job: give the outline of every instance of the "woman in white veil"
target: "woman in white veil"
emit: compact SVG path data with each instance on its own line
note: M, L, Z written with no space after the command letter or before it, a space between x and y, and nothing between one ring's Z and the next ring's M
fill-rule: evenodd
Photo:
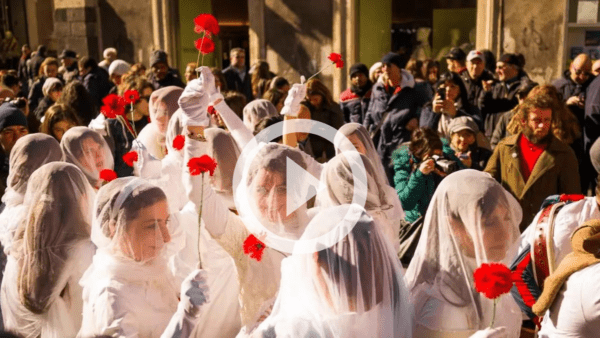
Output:
M521 220L522 213L517 200L488 174L474 170L467 169L456 172L446 177L437 188L427 211L420 240L405 277L415 309L416 324L415 337L468 337L491 324L493 313L493 302L475 291L472 273L483 263L498 262L508 265L515 255L518 247L519 233L518 226ZM505 327L509 338L519 337L522 317L520 310L510 295L506 294L500 297L496 310L495 321L497 327Z
M270 101L263 99L257 99L250 102L244 107L243 112L243 122L246 127L253 133L254 133L259 122L263 119L274 116L278 116L279 114L276 108Z
M65 157L65 161L75 165L85 174L93 188L99 189L103 181L100 178L100 172L105 169L113 170L114 166L114 160L112 154L108 145L102 136L92 129L85 127L73 127L66 132L60 142Z
M95 249L90 239L91 223L91 209L94 196L94 192L82 172L72 164L57 162L43 165L31 175L24 201L26 214L16 231L14 244L10 253L1 290L1 302L5 328L26 337L74 337L79 329L82 321L82 290L78 283L80 278L91 262Z
M253 333L252 337L368 337L394 337L411 338L413 329L413 314L407 290L404 284L400 264L392 248L372 219L362 208L356 205L343 205L322 210L315 216L298 242L293 254L282 262L281 286L272 313ZM319 241L311 241L319 237Z
M358 164L357 159L347 156L342 153L337 155L325 164L321 177L326 187L317 194L316 206L324 208L345 204L352 204L355 188L358 193L366 192L366 202L364 207L371 217L375 218L375 223L380 227L382 232L396 250L398 249L399 241L398 233L400 224L398 218L389 218L387 214L393 207L386 198L384 183L380 181L381 176L377 175L373 165L367 156L361 154L359 155L366 172L367 182L362 182L358 179L359 175L353 175L351 162Z
M37 133L24 136L17 141L11 151L9 166L9 175L7 181L7 188L5 194L1 197L5 207L0 215L0 224L1 234L0 239L5 252L8 253L12 244L14 233L23 215L24 206L23 201L27 188L27 184L32 173L43 165L50 162L61 161L63 158L63 154L59 144L54 138L45 134Z

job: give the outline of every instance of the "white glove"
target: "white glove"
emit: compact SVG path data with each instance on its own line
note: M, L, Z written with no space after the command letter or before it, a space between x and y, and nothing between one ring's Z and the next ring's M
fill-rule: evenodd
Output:
M209 291L207 283L207 275L206 271L197 269L192 272L181 284L180 304L186 313L195 317L199 315L201 306L209 301Z
M294 84L290 90L288 91L288 95L284 103L284 106L281 112L281 115L287 115L293 117L297 117L300 109L300 103L305 99L307 90L305 84Z
M178 102L180 107L184 113L184 125L195 126L201 126L208 127L210 120L207 113L207 108L212 98L215 99L219 96L222 97L217 91L214 82L214 77L208 67L200 67L199 70L201 74L199 78L193 80L188 83L180 97Z
M477 331L477 332L470 336L470 338L507 338L508 336L507 332L506 331L506 327L498 327L494 328L485 328L487 329Z

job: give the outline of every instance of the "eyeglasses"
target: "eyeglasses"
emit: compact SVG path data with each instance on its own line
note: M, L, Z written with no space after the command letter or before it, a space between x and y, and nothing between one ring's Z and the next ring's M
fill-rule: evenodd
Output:
M578 76L583 74L584 76L588 77L590 76L590 72L582 69L578 69L574 68L573 69L574 74Z

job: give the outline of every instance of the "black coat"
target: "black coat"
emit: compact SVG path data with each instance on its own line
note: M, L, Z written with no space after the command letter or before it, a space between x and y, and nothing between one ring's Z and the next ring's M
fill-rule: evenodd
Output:
M349 87L348 89L340 94L340 108L343 114L345 122L353 122L361 124L363 123L370 101L372 91L370 89L364 96L360 96L352 91Z
M480 97L483 92L483 86L482 82L487 81L494 80L493 74L487 70L484 70L480 77L478 79L474 80L471 78L468 72L464 72L461 76L467 90L467 96L469 103L473 106L478 106L480 101Z
M46 112L54 103L49 97L44 97L39 103L37 107L34 111L34 115L39 122L44 116Z
M108 74L105 70L100 67L97 67L91 71L83 77L82 82L84 86L98 107L103 107L102 100L109 92L114 85L108 78Z
M585 105L584 126L584 148L589 157L589 151L592 145L600 136L600 75L592 81L587 88Z
M223 70L223 74L226 80L228 89L241 93L246 96L247 102L253 101L253 97L251 83L251 76L246 69L245 73L244 80L242 81L237 71L233 66L229 66Z
M492 87L491 91L485 92L480 96L479 105L484 122L484 131L486 138L490 139L501 113L512 110L518 103L518 99L516 95L517 91L523 82L530 81L526 75L521 74L507 82L498 82Z
M181 88L185 88L185 86L181 79L180 75L176 69L170 68L168 71L166 76L162 80L158 80L152 72L148 78L148 81L152 84L155 90L169 86L176 86Z
M566 70L561 78L554 81L553 84L561 95L565 103L570 97L577 96L581 94L585 97L586 90L590 84L595 78L591 75L584 84L579 84L575 82L570 78L571 74L569 70ZM583 127L585 112L585 108L581 108L575 105L570 105L569 108L577 118L580 126Z
M385 84L378 83L373 86L371 100L365 119L363 124L369 133L375 133L373 136L373 142L382 161L390 182L393 182L393 170L390 166L391 156L392 152L401 144L410 140L411 132L405 128L406 124L413 118L418 118L418 96L412 87L406 87L396 94L387 91ZM375 132L381 122L380 132L376 133ZM382 121L387 111L387 117Z
M420 127L427 127L436 130L438 129L438 125L442 114L433 112L432 104L429 104L423 108L420 113L419 124ZM457 112L456 117L465 116L471 117L477 124L482 129L482 120L481 115L479 109L473 106L468 106L459 105L456 107Z
M28 98L29 107L30 111L35 111L43 97L44 97L43 93L42 88L46 80L46 76L42 76L35 81L31 87L29 91Z

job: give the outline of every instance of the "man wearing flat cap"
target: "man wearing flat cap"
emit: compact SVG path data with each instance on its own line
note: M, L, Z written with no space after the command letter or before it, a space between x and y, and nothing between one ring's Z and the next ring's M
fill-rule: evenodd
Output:
M362 124L370 102L371 92L373 84L369 78L369 71L365 64L358 63L351 66L349 74L351 81L351 87L340 94L340 107L344 115L345 122L354 122Z
M479 105L484 121L484 133L487 139L491 139L495 127L503 112L511 111L519 102L516 95L519 88L524 81L530 81L526 74L522 71L519 59L515 54L505 54L497 61L496 68L499 82L494 84L490 81L482 81L484 91L479 100Z
M390 166L392 152L402 143L409 141L412 131L418 128L418 115L419 98L414 89L415 81L412 75L403 69L407 62L406 58L394 53L388 53L381 60L383 73L381 77L382 81L377 83L373 86L370 104L363 124L370 133L388 176L389 181L393 183L393 170Z
M59 75L60 73L66 85L73 80L78 78L79 72L77 60L77 56L75 52L71 50L66 49L58 56L61 61L61 66L58 71Z

